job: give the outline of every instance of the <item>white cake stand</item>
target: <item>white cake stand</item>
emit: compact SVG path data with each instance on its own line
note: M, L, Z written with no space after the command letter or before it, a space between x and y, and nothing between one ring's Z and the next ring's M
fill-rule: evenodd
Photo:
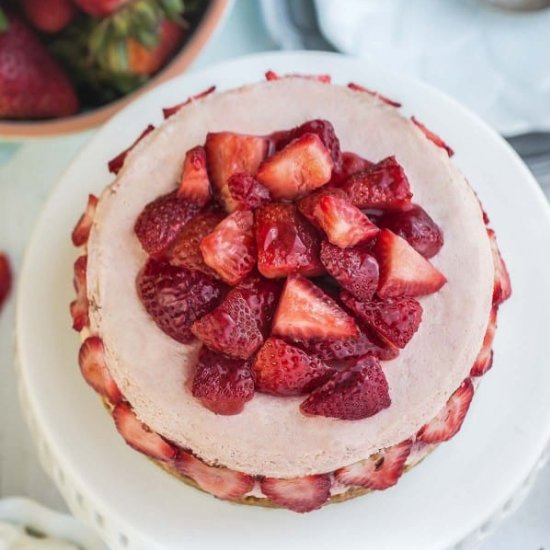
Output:
M550 294L547 286L550 279L550 216L546 200L529 172L508 145L491 129L451 99L426 86L379 70L362 61L331 54L306 53L263 54L232 61L170 81L125 109L99 131L70 166L44 209L27 252L19 287L17 336L22 402L44 464L76 515L94 527L113 548L257 549L352 548L394 549L466 547L490 530L494 522L517 503L541 461L550 435L550 371L548 361ZM128 145L147 123L160 121L160 110L214 83L221 89L260 79L267 68L282 72L331 73L338 84L356 80L404 103L406 112L412 113L443 136L457 152L456 161L479 194L489 212L512 276L514 296L502 309L496 343L495 366L482 382L461 433L402 479L395 488L301 516L286 511L234 505L219 501L177 481L124 444L97 398L81 378L76 362L79 340L69 327L68 303L72 298L72 263L76 255L68 237L90 191L98 193L110 181L105 162Z

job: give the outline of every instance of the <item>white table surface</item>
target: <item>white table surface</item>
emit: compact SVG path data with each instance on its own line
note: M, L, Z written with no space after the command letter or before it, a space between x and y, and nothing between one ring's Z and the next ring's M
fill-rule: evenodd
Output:
M24 143L3 166L0 144L0 249L8 252L17 271L21 263L24 249L42 205L69 161L93 133L89 132L71 136ZM12 298L0 317L0 496L25 495L57 509L67 509L53 484L43 472L36 459L35 451L19 408L13 365L13 334L15 302ZM511 517L502 523L494 534L481 545L482 550L541 550L550 546L550 467L546 467L541 473L537 482L523 506ZM193 65L196 69L224 59L275 48L262 24L256 0L236 0L234 8L223 27ZM413 540L410 548L414 548Z

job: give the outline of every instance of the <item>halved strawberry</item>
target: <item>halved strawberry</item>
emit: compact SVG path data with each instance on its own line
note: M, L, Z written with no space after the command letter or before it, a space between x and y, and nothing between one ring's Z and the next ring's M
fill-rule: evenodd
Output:
M340 186L348 195L352 203L359 208L402 208L408 205L412 196L408 179L402 167L393 156L391 156L370 167L351 176Z
M210 199L210 185L206 165L206 153L204 147L198 146L188 150L185 156L179 188L177 193L179 197L186 199L200 206L204 206Z
M139 136L130 146L108 162L108 168L110 172L116 174L120 171L123 166L125 159L128 154L144 137L150 133L155 129L154 125L149 124L145 129Z
M316 415L347 420L358 420L373 416L382 410L390 406L391 402L387 380L377 359L368 355L354 360L354 365L342 371L336 372L329 381L312 392L306 400L301 404L300 409L305 415Z
M255 481L252 476L223 467L217 466L210 466L186 451L180 450L176 459L174 465L178 471L194 480L203 490L221 499L228 500L233 500L241 498L253 489Z
M510 277L505 263L501 255L497 244L495 232L491 229L486 229L489 237L493 256L494 272L493 305L499 305L511 297L512 291Z
M333 161L330 153L317 134L307 133L294 140L285 147L267 159L260 165L256 177L267 188L275 199L294 199L324 185L330 180L333 166Z
M413 443L413 439L409 439L388 448L382 449L368 458L345 467L338 469L335 473L336 480L345 485L362 487L373 490L383 490L395 485L403 473L405 467L405 463L410 454Z
M271 201L271 197L269 191L257 181L255 177L249 174L237 173L231 176L228 181L228 186L229 192L233 200L238 204L240 209L255 209Z
M206 210L198 214L194 217L185 225L168 250L166 254L170 264L202 272L213 277L218 278L217 273L205 263L200 248L200 244L203 238L212 232L215 228L226 216L223 212L215 210Z
M268 153L269 140L260 136L246 135L228 132L220 132L218 133L208 133L205 145L209 175L220 200L228 212L232 212L238 207L238 203L231 196L228 186L228 180L234 174L238 173L255 174L258 168Z
M280 339L271 337L267 339L258 352L253 363L253 369L255 373L256 389L261 392L284 396L308 393L328 380L333 373L333 370L317 358L309 355L296 347L290 345Z
M235 285L242 281L254 268L256 263L256 245L254 233L254 217L251 211L238 210L232 213L217 225L212 232L203 238L200 244L200 249L205 263L215 271L228 284Z
M249 362L239 359L232 358L215 352L203 347L200 352L198 362L192 384L192 393L195 398L199 399L204 406L216 414L227 415L232 415L240 413L247 402L253 398L254 392L254 379Z
M72 301L70 305L70 310L73 321L73 329L79 332L89 324L88 308L87 287L86 275L87 265L87 256L83 255L78 258L74 265L74 274L73 283L76 294L76 300Z
M97 392L108 399L111 404L115 404L122 400L122 395L116 383L110 374L105 361L104 352L104 346L100 337L92 336L86 339L81 345L79 353L79 365L83 376L86 382Z
M403 239L387 229L382 229L379 234L375 249L375 255L379 263L380 273L378 295L383 298L403 296L419 296L434 293L441 289L446 282L445 276Z
M11 291L12 285L12 272L10 263L8 257L5 253L0 252L0 310L1 310ZM73 309L71 304L71 310ZM86 315L87 313L87 307L86 309Z
M360 301L368 300L372 298L377 290L379 277L379 268L377 260L371 255L365 246L359 246L343 249L324 240L321 247L321 261L329 273L343 288L347 290Z
M224 285L202 273L171 265L165 261L158 261L150 258L137 277L137 288L140 299L146 310L160 329L174 339L185 344L189 343L194 339L190 329L193 322L214 308L221 299Z
M260 480L261 492L273 502L278 505L296 512L303 513L312 511L317 509L327 502L330 497L331 480L329 474L320 474L288 479L272 478L264 478Z
M300 74L296 73L280 75L269 69L265 74L266 80L270 81L275 80L279 80L285 78L302 78L308 80L313 80L318 81L324 83L331 83L331 76L328 74L322 74L314 75Z
M331 183L338 185L342 183L352 175L365 170L374 165L375 164L354 153L350 152L343 152L341 156L341 162L340 166L334 166Z
M294 140L308 133L316 134L321 140L330 153L333 161L335 170L340 167L342 160L342 156L339 141L333 126L329 121L321 119L317 119L308 121L297 127L290 130L276 133L271 136L273 140L277 151L281 150Z
M437 146L444 149L447 153L449 157L453 157L454 153L453 149L446 144L439 135L430 130L413 116L412 115L411 119L414 124L423 132L427 139L433 142Z
M163 195L146 205L136 221L134 228L135 233L143 248L149 255L156 256L161 255L173 242L186 224L199 210L199 206L178 196L177 190L168 194Z
M383 300L375 298L370 301L358 301L349 293L342 291L340 298L347 308L382 337L400 348L404 348L417 331L422 319L422 307L418 301L413 298L406 297Z
M321 240L317 232L301 215L294 204L271 203L257 209L255 213L255 228L258 258L258 270L266 277L271 278L284 277L291 273L299 273L310 276L320 275L325 271L319 259L319 253Z
M418 252L426 258L430 258L436 255L443 245L443 235L441 230L424 209L417 205L413 204L400 210L393 211L393 210L386 211L371 218L379 227L388 229L397 235L403 238Z
M112 413L117 429L128 445L140 452L154 459L166 462L172 461L176 456L177 452L176 448L147 426L140 421L128 404L122 402L115 406Z
M421 428L417 434L417 440L427 443L437 443L449 440L459 431L462 425L469 408L474 392L474 388L471 379L467 378L451 396L444 407L435 418Z
M288 277L275 314L272 329L273 335L290 338L296 340L325 340L329 339L355 337L359 336L359 330L354 320L320 289L307 279L299 275L293 274Z
M498 306L493 306L491 310L488 324L481 349L470 372L470 376L481 376L487 372L491 368L493 361L493 353L492 348L497 326L497 320Z
M170 117L177 112L184 106L190 103L201 99L212 93L216 90L216 86L213 85L201 92L193 96L190 96L187 100L172 107L162 109L165 120Z
M79 247L87 243L91 229L96 208L98 201L97 197L89 193L86 209L84 213L80 218L73 230L72 235L72 241L75 246Z
M394 101L383 95L378 92L372 90L361 85L351 82L346 86L352 90L366 93L373 96L383 102L393 107L399 108L402 106L401 103Z

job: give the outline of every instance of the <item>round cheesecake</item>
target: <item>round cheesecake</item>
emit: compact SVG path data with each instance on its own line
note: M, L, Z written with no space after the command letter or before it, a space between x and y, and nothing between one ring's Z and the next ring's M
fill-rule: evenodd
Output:
M129 151L114 182L103 192L89 217L86 251L84 300L88 318L80 326L83 338L94 337L101 343L102 363L120 401L150 433L176 451L162 462L168 470L179 472L199 486L223 498L224 491L210 490L211 482L201 483L201 469L178 468L178 453L185 452L204 465L205 471L237 472L254 481L233 500L280 505L277 497L262 489L262 480L309 480L324 475L328 485L323 489L332 499L353 496L375 486L346 481L345 475L335 475L407 442L402 462L405 467L417 463L438 441L416 436L436 419L443 423L455 413L452 398L473 387L470 371L482 352L487 356L487 339L492 341L495 283L504 268L493 248L478 199L445 150L429 138L421 126L402 116L397 108L372 93L306 78L281 78L210 95L188 102ZM314 119L330 120L342 148L374 163L393 156L407 175L414 202L426 209L445 237L440 251L428 261L447 281L437 292L416 297L422 308L422 321L413 337L395 358L380 362L392 403L370 417L350 420L302 413L303 395L282 396L256 391L239 414L218 414L207 407L190 391L202 341L180 342L161 330L142 303L135 284L149 258L135 232L136 221L148 204L178 188L185 152L204 143L207 135L218 131L265 137Z

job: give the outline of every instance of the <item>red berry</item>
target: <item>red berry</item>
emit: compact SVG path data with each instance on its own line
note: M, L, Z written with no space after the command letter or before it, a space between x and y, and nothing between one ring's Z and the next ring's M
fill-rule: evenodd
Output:
M263 478L260 482L262 493L276 504L285 508L301 513L309 512L320 508L330 497L331 480L329 474L319 474L290 479L268 478Z
M377 92L365 87L352 82L348 83L348 88L355 91L362 92L366 93L393 107L399 108L401 107L401 103L394 101L383 95Z
M206 155L204 147L198 146L188 150L185 156L179 188L177 193L179 197L186 199L200 206L204 206L210 199L210 185L207 172L206 163Z
M489 237L493 256L494 272L493 305L499 305L511 297L512 291L510 277L505 263L501 255L497 244L495 232L491 229L486 229Z
M72 0L22 0L21 3L26 16L33 26L40 31L50 33L55 33L60 31L68 25L74 17L76 10Z
M332 184L339 185L352 175L369 168L375 164L354 153L350 152L342 152L342 161L340 166L334 168L331 181Z
M228 186L229 192L233 200L237 203L239 209L255 209L271 201L270 193L267 189L257 181L255 177L249 174L241 173L236 173L231 176L228 181Z
M490 316L488 324L481 349L470 372L470 376L481 376L487 372L491 368L493 361L493 353L492 348L497 326L497 320L498 306L493 306L491 310Z
M86 209L84 213L80 218L72 232L72 241L75 246L79 247L87 243L91 229L98 201L97 197L91 194L88 197L88 201Z
M149 124L142 133L138 137L130 146L108 162L108 168L111 173L118 174L122 168L125 160L127 156L132 150L141 140L155 129L155 126Z
M83 255L78 258L74 265L74 275L73 282L76 293L76 298L70 305L70 310L73 321L73 329L80 333L89 323L88 309L87 286L86 274L87 268L87 256Z
M316 216L320 200L326 197L335 197L343 199L347 199L346 193L342 190L331 185L327 185L318 190L307 195L297 202L298 208L301 214L306 217L308 221L317 227L320 227Z
M422 131L428 140L432 141L435 145L441 148L445 149L449 157L453 157L454 153L453 149L446 144L437 134L430 130L413 116L411 119L414 124Z
M6 254L0 252L0 310L1 310L11 291L12 285L12 272L9 260ZM86 316L87 314L87 307L86 309ZM71 310L73 309L71 305Z

